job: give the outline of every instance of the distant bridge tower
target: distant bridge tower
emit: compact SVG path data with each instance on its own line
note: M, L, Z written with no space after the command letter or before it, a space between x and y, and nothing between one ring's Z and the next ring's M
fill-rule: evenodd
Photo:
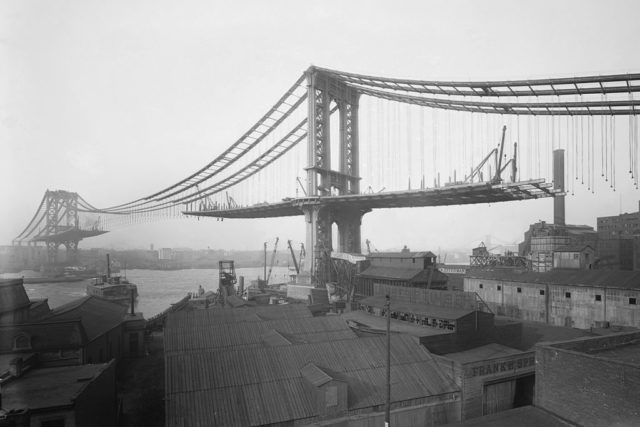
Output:
M66 247L67 257L67 263L72 264L77 263L78 242L83 238L105 233L105 231L97 230L81 230L79 222L78 199L78 194L61 190L53 191L47 189L44 202L45 212L44 216L45 224L44 228L31 240L35 242L44 242L47 246L47 258L48 264L55 264L57 261L58 250L61 244Z
M307 193L309 197L356 194L360 192L359 161L358 117L359 93L338 80L310 66L306 72L308 88L308 165L307 169L308 186ZM328 255L332 249L342 252L361 253L360 229L362 216L369 211L356 208L347 209L320 203L316 205L307 205L303 207L307 226L306 241L308 250L305 264L316 277L323 277L327 266ZM330 124L332 112L337 113L339 121L339 169L334 171L331 161L331 128ZM332 248L332 223L338 226L338 248Z

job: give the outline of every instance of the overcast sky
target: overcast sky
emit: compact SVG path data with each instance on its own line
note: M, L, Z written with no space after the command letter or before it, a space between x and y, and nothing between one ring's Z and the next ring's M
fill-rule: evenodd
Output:
M47 188L75 191L95 206L110 206L136 199L168 186L203 166L244 133L311 64L365 74L424 79L489 80L640 72L640 1L321 1L86 1L6 1L0 2L0 199L3 203L0 225L0 244L8 244L30 220ZM417 250L444 248L469 248L492 234L494 244L520 241L529 223L552 219L552 200L446 208L418 208L377 211L364 216L362 235L380 249L408 247ZM121 229L81 243L81 247L143 248L148 246L241 249L260 249L263 241L279 238L304 241L304 224L301 218L262 220L172 220ZM639 192L622 184L617 192L601 191L594 195L581 190L567 200L567 223L595 225L596 216L638 211Z

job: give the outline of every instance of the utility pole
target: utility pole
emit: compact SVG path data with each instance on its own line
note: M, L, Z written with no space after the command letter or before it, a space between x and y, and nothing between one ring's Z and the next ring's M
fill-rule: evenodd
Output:
M385 427L390 427L390 406L391 398L390 400L391 390L391 375L390 356L391 352L390 327L390 297L387 293L385 306L386 308L386 324L387 346L387 355L386 386L387 384L386 403Z

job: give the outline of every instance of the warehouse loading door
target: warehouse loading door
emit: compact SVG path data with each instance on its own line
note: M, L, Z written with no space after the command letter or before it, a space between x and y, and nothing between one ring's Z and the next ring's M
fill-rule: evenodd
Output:
M535 378L533 374L504 381L486 384L483 391L483 415L487 415L522 406L531 405L533 401Z

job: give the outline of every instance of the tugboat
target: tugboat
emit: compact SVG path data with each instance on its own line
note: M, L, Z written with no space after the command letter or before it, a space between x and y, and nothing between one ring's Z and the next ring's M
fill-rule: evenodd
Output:
M94 283L88 285L86 291L87 295L118 303L125 305L129 305L132 300L136 300L138 295L137 286L126 279L126 277L114 276L111 275L110 262L109 256L107 253L107 274L99 276L94 279Z

